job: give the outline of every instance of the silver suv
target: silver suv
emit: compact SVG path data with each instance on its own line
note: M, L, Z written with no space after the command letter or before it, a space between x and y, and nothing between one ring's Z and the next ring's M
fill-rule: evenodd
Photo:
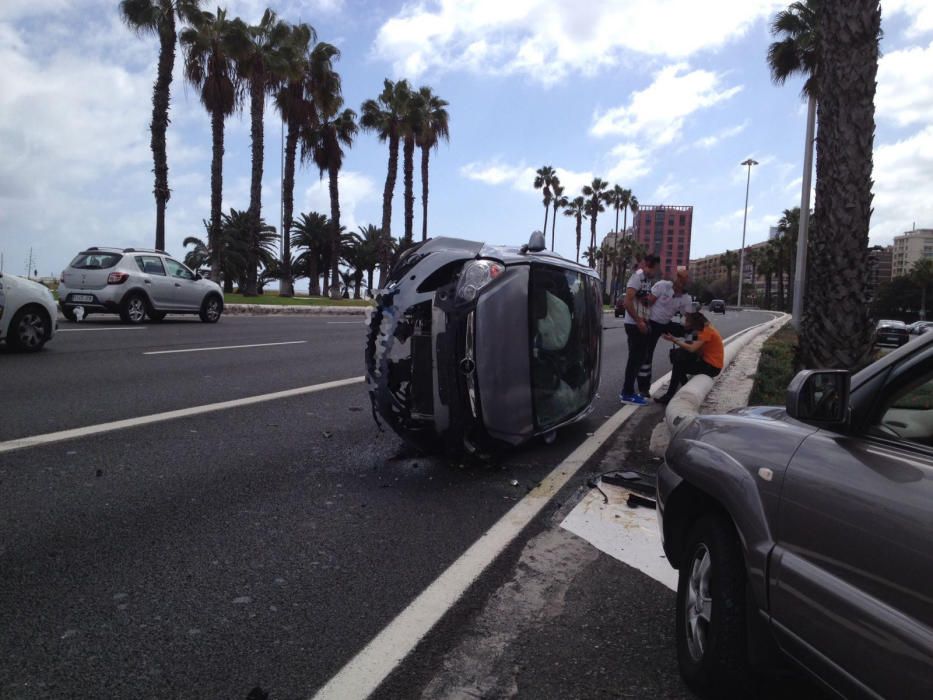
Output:
M219 285L201 277L163 251L148 249L91 247L78 254L62 273L58 290L61 309L68 320L79 320L91 313L117 313L125 323L140 324L147 316L154 321L161 321L167 313L181 313L198 314L203 322L217 323L223 311L223 294Z

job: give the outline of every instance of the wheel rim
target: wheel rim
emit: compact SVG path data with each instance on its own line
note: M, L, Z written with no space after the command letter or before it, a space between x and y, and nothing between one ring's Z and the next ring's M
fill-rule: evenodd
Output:
M128 315L131 321L136 322L142 321L145 315L145 307L143 301L138 296L133 298L128 301Z
M694 555L688 581L687 594L684 603L685 607L686 637L688 649L692 658L696 661L701 660L705 652L711 617L711 608L710 585L712 570L712 564L709 551L704 544L700 544Z
M20 345L27 348L35 348L41 345L46 335L44 319L37 313L30 312L24 315L19 324L17 331L17 335Z
M220 316L220 310L219 303L216 299L212 299L207 302L206 310L206 314L209 320L213 322L217 320Z

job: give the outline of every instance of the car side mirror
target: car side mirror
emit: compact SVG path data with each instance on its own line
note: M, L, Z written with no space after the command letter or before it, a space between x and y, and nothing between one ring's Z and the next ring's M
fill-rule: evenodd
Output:
M790 417L821 427L841 427L847 423L849 410L850 376L849 370L803 370L796 375L788 387L786 397L786 410Z

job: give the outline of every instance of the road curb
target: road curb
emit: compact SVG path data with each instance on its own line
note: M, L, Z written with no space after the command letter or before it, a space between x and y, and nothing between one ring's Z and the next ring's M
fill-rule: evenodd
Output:
M365 306L316 306L249 304L227 304L224 308L224 312L231 315L357 315L364 316L371 307Z

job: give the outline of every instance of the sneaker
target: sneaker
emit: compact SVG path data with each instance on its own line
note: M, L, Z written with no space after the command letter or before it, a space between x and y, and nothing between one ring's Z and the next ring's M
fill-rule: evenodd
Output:
M648 400L639 394L632 394L620 393L619 399L622 403L640 406L648 405Z

